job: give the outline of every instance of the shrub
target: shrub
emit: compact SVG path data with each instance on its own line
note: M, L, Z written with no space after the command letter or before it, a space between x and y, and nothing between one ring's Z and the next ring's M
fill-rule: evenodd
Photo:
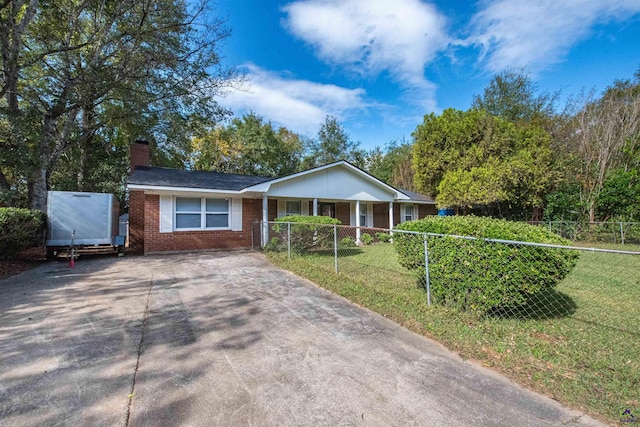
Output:
M0 258L13 258L20 251L24 249L42 244L42 234L44 230L45 222L45 216L43 212L36 210L13 208L0 208Z
M291 248L293 252L300 253L305 253L311 250L320 250L332 248L334 240L334 234L333 225L341 225L340 221L331 217L321 216L307 216L296 215L277 218L275 222L284 222L297 223L291 225ZM282 233L286 233L287 229L286 225L282 224L274 224L274 231ZM286 235L282 240L286 240Z
M390 236L389 234L381 232L377 232L375 236L379 241L384 243L389 242L391 237Z
M282 249L282 245L281 240L279 237L272 237L270 241L264 246L263 250L266 251L274 252L278 251Z
M340 247L345 248L349 248L357 246L355 240L351 237L345 237L341 239L340 243Z
M373 237L369 234L367 233L363 233L361 237L361 240L364 245L370 245L373 241Z
M552 289L573 269L578 257L577 252L553 248L486 242L483 238L567 245L571 243L543 228L527 224L489 218L468 216L464 217L431 217L401 224L396 229L449 235L470 236L480 238L475 240L455 238L448 236L427 236L431 295L436 303L482 313L493 310L514 308L527 304L533 296L542 291ZM394 245L398 253L400 264L415 271L422 279L425 275L423 235L396 233L394 237Z

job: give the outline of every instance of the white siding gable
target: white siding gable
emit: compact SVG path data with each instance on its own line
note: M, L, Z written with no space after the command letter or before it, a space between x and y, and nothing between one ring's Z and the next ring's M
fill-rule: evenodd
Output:
M345 167L335 167L333 168L325 169L289 179L272 184L267 194L270 197L284 197L294 199L308 199L312 197L320 199L333 200L389 201L394 201L394 194L382 186L364 178L360 175Z

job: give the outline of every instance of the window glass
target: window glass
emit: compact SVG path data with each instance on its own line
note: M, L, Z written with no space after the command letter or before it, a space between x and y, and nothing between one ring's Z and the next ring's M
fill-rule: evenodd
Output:
M175 229L203 229L202 219L204 215L205 222L204 228L229 228L229 199L204 199L204 205L202 204L203 199L199 198L176 197Z
M367 205L365 204L360 204L360 225L365 226L367 226Z
M201 212L201 198L190 198L176 197L176 212Z
M285 214L288 216L289 215L300 215L301 211L301 206L300 201L286 201L286 210Z
M228 199L206 199L206 210L209 214L211 212L228 213Z
M206 228L224 228L228 227L228 214L206 214Z
M182 213L176 215L176 229L183 228L201 228L201 214L186 214Z
M411 221L414 219L413 216L413 205L403 205L404 212L403 217L404 217L404 221L402 222Z

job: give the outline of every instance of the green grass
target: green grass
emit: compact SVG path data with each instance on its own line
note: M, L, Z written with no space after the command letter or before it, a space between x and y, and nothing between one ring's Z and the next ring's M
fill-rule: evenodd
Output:
M616 423L625 407L640 412L640 257L631 255L609 254L586 252L582 254L573 272L550 293L542 295L528 313L499 317L479 317L434 305L427 307L425 291L418 287L415 275L400 266L392 244L379 244L339 250L339 273L335 275L333 251L295 256L289 261L286 253L267 253L272 262L311 280L323 287L391 319L413 331L435 339L467 359L473 359L498 371L532 389L552 397L564 404L591 414L609 423Z

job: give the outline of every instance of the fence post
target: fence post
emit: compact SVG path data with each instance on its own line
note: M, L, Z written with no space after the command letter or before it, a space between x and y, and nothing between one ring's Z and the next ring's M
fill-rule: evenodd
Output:
M335 268L335 272L337 275L338 271L338 253L337 234L337 225L334 225L334 250Z
M287 235L288 239L287 245L288 251L288 259L290 262L291 258L291 223L289 222L287 223L288 227L288 231Z
M623 224L624 223L620 222L620 230L621 238L621 242L624 246L624 237Z
M427 302L430 307L431 304L430 285L429 270L428 247L427 239L427 235L425 234L423 236L424 242L424 246L425 268L425 274L427 298Z
M552 232L552 222L553 221L549 220L549 231Z

